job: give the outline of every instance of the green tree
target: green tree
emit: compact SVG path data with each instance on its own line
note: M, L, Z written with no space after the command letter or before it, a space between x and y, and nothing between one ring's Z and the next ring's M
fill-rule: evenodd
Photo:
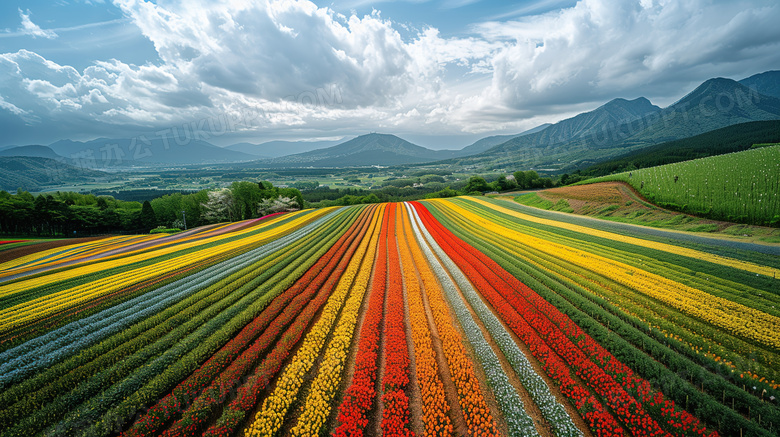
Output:
M274 187L268 182L253 183L253 182L242 181L240 182L234 182L231 186L231 191L235 207L234 216L238 219L250 219L256 216L255 211L258 204L262 199L276 197L276 193L272 193Z
M430 194L425 197L427 198L443 198L454 197L458 195L458 192L454 190L449 187L447 187L441 190Z
M299 209L304 209L305 205L303 197L301 193L298 189L294 188L282 188L278 190L278 195L284 197L288 197L294 200L297 204Z
M148 200L143 203L141 210L140 217L140 226L147 231L152 229L157 226L157 220L155 212L150 202Z
M25 191L21 188L19 188L16 195L20 200L31 203L34 202L34 196L30 193L26 191Z
M480 176L473 176L470 177L464 190L467 193L475 193L477 192L482 193L490 190L490 187L485 180L485 179Z
M511 190L517 188L517 184L514 179L509 179L504 175L500 175L496 181L496 187L497 191L506 191Z
M514 175L517 186L521 189L525 189L529 188L528 179L527 181L526 173L522 171L517 171L512 174Z

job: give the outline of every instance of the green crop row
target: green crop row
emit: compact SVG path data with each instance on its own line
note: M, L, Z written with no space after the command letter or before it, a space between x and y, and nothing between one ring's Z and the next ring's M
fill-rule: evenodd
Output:
M726 221L763 225L780 226L780 146L769 146L745 151L631 171L588 180L586 183L609 181L621 181L629 183L650 201L666 208Z

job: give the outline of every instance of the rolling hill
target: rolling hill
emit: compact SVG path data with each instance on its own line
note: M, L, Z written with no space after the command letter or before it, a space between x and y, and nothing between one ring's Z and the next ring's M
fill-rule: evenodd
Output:
M9 157L0 157L0 189L14 192L19 188L29 191L36 191L47 185L57 185L72 182L83 182L98 179L110 179L111 175L104 172L88 169L83 169L52 159L40 157L28 157L13 156Z
M587 180L582 183L592 183L606 181L620 181L628 183L648 200L665 208L719 220L766 226L780 225L780 198L775 196L780 179L777 164L780 160L780 145L775 145L714 156L629 171Z
M54 152L65 157L85 162L89 167L100 168L156 164L171 165L184 165L250 161L258 158L253 155L218 147L202 140L187 140L178 142L173 139L154 137L150 139L113 139L101 138L85 142L66 140L61 140L49 145Z
M26 146L16 146L0 150L0 156L15 156L38 157L63 160L64 157L55 153L50 147L39 145L28 145Z

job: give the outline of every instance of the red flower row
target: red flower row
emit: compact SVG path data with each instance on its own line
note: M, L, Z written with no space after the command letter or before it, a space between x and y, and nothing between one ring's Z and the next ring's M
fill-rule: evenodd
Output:
M384 411L381 425L383 436L410 436L414 434L408 429L409 419L409 400L405 392L407 386L409 382L409 369L410 361L408 350L404 319L404 305L402 276L400 261L395 235L395 226L393 226L393 231L388 241L390 283L389 281L384 337L385 369L382 381ZM393 214L391 220L395 225L395 209L396 204L391 204Z
M520 282L510 274L502 269L503 273L502 278L511 285L520 287L530 291L528 301L535 305L540 314L544 314L594 363L601 367L606 374L610 376L647 411L651 413L666 426L667 430L676 435L702 435L717 436L717 431L708 431L700 421L689 413L683 410L679 411L675 409L674 402L665 399L662 393L653 390L649 382L640 377L636 376L630 368L616 358L572 321L569 317L556 309L552 311L555 307ZM483 254L479 253L480 258L484 258L488 269L499 265Z
M377 375L377 363L380 331L378 326L382 323L387 281L387 252L388 224L390 213L394 205L388 205L384 217L379 239L378 254L374 269L374 274L370 290L368 305L363 324L361 328L352 382L345 392L337 418L339 425L336 429L334 435L339 436L362 436L369 423L367 415L373 405L376 393L375 386Z

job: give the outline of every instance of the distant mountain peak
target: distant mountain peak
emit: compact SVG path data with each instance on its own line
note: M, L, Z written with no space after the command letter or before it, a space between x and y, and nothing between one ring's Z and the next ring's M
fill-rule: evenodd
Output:
M763 116L748 117L742 121L761 120L775 118L780 101L771 95L758 92L739 82L726 78L719 77L707 80L677 102L670 106L667 110L686 111L697 108L709 114L713 111L723 114L728 113L739 114L744 117L744 111L752 111L756 109L774 114L768 118Z
M454 155L454 151L437 151L416 145L395 135L371 132L333 146L278 158L270 161L272 165L329 167L350 166L395 165L429 162L448 158Z
M604 107L616 106L621 107L656 107L650 101L650 100L644 97L639 97L632 100L630 100L623 98L616 98L608 102L601 107Z
M708 79L671 106L672 107L678 106L684 104L699 103L701 99L706 98L711 99L717 96L718 93L732 93L736 90L741 89L747 92L747 88L732 79L719 77L717 78Z
M605 111L609 112L615 118L617 122L623 122L642 117L650 113L660 111L661 108L651 103L650 100L644 97L639 97L632 100L628 100L623 98L617 98L610 101L591 112Z

